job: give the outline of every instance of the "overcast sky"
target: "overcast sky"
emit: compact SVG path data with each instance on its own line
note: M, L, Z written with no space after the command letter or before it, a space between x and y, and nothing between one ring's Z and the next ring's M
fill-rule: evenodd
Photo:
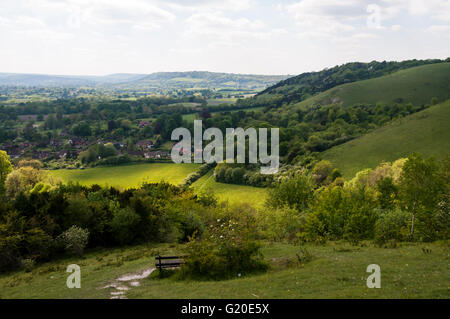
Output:
M222 72L268 74L298 74L352 61L391 60L442 58L450 57L450 0L256 0L26 0L0 0L0 72L66 74L150 73L160 71L178 71L201 70Z

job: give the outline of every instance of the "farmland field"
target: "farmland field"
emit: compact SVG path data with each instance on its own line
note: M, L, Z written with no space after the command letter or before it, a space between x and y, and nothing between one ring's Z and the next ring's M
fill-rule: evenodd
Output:
M231 113L237 112L239 111L243 111L247 112L252 111L261 111L265 108L263 107L260 106L256 107L252 107L239 109L235 109L228 111ZM182 116L183 120L187 121L188 122L192 122L196 119L200 119L199 118L197 114L199 113L192 113L188 114L183 114ZM224 110L220 110L222 111L212 111L211 114L223 112L228 112Z
M224 104L233 104L238 100L235 98L217 98L213 99L209 99L207 100L207 104L210 106L214 106Z
M212 191L217 197L221 201L228 201L231 203L247 203L251 204L256 207L261 207L265 202L267 195L267 191L265 188L261 188L243 185L239 185L222 183L216 182L214 179L212 171L205 175L195 182L192 186L196 192L205 192Z
M61 179L64 183L69 181L78 182L83 185L90 185L95 184L113 186L123 188L137 187L145 181L150 182L158 182L163 180L176 185L182 183L186 176L198 169L199 164L183 164L161 163L150 163L144 164L127 165L107 167L98 167L81 170L77 169L73 170L59 170L49 171L51 175Z

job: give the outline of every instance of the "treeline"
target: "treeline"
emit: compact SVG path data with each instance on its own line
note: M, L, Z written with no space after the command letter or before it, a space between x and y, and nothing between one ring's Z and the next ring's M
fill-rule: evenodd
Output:
M410 103L406 104L397 103L390 105L380 103L375 105L358 104L351 107L343 107L338 104L319 106L306 109L266 109L262 111L241 111L216 114L209 118L204 118L203 122L204 128L217 127L224 131L229 127L264 127L268 128L275 127L280 128L280 138L279 153L285 163L295 163L304 162L307 158L332 147L346 142L384 124L395 119L403 117L425 109L428 105L415 106ZM433 99L430 104L436 103Z
M142 113L143 108L148 108L163 112L159 107L180 103L205 103L204 98L195 96L183 97L161 97L145 97L132 100L97 98L71 98L59 99L48 101L23 102L12 105L0 104L0 110L4 117L15 119L14 117L20 115L31 115L40 114L45 115L58 113L69 114L82 113L96 108L99 112L118 113L129 112Z
M281 177L279 182L270 192L269 205L275 208L287 207L298 213L290 217L290 223L295 226L286 236L302 241L320 242L343 239L356 243L362 240L373 240L380 245L394 245L398 242L411 240L430 241L450 238L450 155L439 163L433 158L424 158L418 154L414 154L406 159L400 159L393 163L382 163L375 170L367 169L356 174L355 178L345 182L327 161L320 162L310 171L299 171L288 177Z

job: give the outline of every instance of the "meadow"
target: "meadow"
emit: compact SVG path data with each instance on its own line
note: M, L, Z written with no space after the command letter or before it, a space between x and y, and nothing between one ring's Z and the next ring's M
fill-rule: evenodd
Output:
M198 115L198 113L191 113L189 114L183 114L182 116L183 120L187 121L188 122L192 122L197 119L200 119ZM265 108L260 106L258 107L248 107L250 108L235 109L228 112L232 113L240 111L244 111L246 112L253 111L261 111ZM223 112L226 112L224 111L212 111L211 114Z
M336 167L340 169L345 178L352 178L357 172L367 168L374 168L380 163L386 161L392 162L399 158L406 157L412 153L417 152L427 156L434 156L439 159L450 153L450 100L448 101L431 107L422 111L397 120L373 131L356 139L330 149L321 154L321 158L331 161Z
M244 185L229 184L216 182L214 179L212 170L194 182L191 187L197 192L213 192L219 201L226 201L239 204L244 203L248 203L256 207L262 207L265 203L267 196L267 191L265 188L261 188Z
M378 248L367 242L352 246L344 242L330 242L325 245L309 245L301 246L285 243L263 243L262 253L270 266L269 272L249 275L242 274L233 279L220 281L178 281L172 278L159 279L156 272L144 279L138 280L139 286L130 286L125 282L120 284L128 289L123 291L125 298L244 298L248 299L269 298L450 298L448 262L450 256L448 246L443 243L422 244L414 243L404 243L395 248ZM54 261L37 265L30 272L20 271L0 274L0 298L111 298L115 288L104 288L121 276L140 272L154 267L154 256L161 254L168 255L180 253L183 249L183 245L149 244L123 248L90 250L83 258L66 256ZM365 281L369 275L366 271L367 266L373 262L381 267L381 289L368 289ZM69 289L66 285L67 274L66 267L70 264L78 264L81 268L81 289ZM297 254L301 255L300 248L305 248L313 255L310 262L298 262Z
M376 78L341 85L321 93L297 104L294 106L301 107L308 107L318 104L340 103L344 106L351 106L357 104L375 104L379 102L390 104L397 101L404 103L412 102L415 105L422 105L430 102L431 98L435 97L440 101L444 101L450 98L450 91L448 85L450 78L450 63L440 63L438 64L426 65L412 68L396 72L392 74Z
M83 169L85 170L77 169L69 170L65 169L48 171L50 175L60 179L64 182L78 182L83 185L90 185L95 184L111 186L122 188L138 187L144 182L156 182L165 181L177 185L183 182L187 175L197 170L201 166L198 164L181 164L179 165L171 163L148 163L142 164L98 167Z

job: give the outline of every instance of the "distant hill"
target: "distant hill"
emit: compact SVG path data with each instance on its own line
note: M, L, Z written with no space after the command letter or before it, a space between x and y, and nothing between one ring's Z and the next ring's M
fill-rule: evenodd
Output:
M361 137L330 149L321 154L321 158L329 160L337 167L341 170L345 178L349 178L353 177L355 173L366 168L375 168L380 162L387 161L393 161L401 157L405 157L414 152L418 152L426 156L434 156L441 158L450 153L450 100L447 101L393 122Z
M321 71L304 73L284 80L262 91L250 101L245 102L254 105L264 105L269 103L273 105L280 106L283 104L294 104L305 100L315 95L340 85L375 78L394 73L400 70L408 69L414 67L445 62L442 60L435 59L431 60L410 60L399 62L381 62L373 61L369 63L353 62L325 69ZM450 63L450 58L445 61Z
M281 75L262 75L240 74L223 73L196 71L190 72L161 72L149 74L114 74L103 76L72 76L60 75L28 74L0 73L0 85L7 86L48 86L77 87L81 86L94 87L145 88L170 88L174 89L183 88L222 88L245 89L263 89L278 82L287 78L289 76Z
M359 81L338 86L299 103L295 105L307 107L319 104L324 105L338 103L345 107L357 104L374 104L381 102L389 105L395 103L411 103L418 105L429 103L431 98L436 97L440 101L444 101L450 98L450 62L441 63L419 66L396 72L392 74L367 80Z

